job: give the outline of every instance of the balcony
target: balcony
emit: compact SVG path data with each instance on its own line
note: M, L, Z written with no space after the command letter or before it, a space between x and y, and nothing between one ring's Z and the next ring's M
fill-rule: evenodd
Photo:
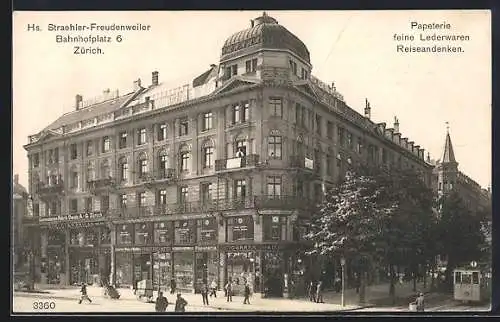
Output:
M54 184L50 184L50 185L39 182L37 186L36 187L36 191L41 197L58 196L64 194L64 184L62 180L61 179L58 183Z
M108 193L113 190L114 190L116 186L116 182L114 178L110 177L106 178L105 178L93 180L87 182L87 188L90 193L94 195L96 195L104 193Z
M246 156L233 158L216 160L215 163L215 171L221 171L237 169L253 167L257 166L259 162L259 155L251 154Z
M154 215L154 207L150 206L145 206L143 207L125 207L117 209L110 210L109 212L112 218L139 218L150 217Z
M262 209L287 209L285 210L303 209L301 210L310 209L315 205L311 200L306 200L303 198L298 198L297 196L271 195L267 196L265 195L263 196L255 196L255 207Z

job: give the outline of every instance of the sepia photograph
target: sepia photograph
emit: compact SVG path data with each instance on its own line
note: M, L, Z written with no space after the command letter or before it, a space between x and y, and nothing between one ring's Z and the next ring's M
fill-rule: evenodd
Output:
M129 314L231 314L305 312L312 314L333 314L383 312L390 314L433 314L437 312L487 312L491 310L492 264L492 77L491 14L490 10L298 11L14 11L12 25L13 53L11 261L11 315L124 313Z

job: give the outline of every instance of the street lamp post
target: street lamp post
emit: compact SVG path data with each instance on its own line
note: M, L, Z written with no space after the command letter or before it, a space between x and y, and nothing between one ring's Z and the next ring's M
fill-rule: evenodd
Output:
M341 306L344 307L345 307L345 262L346 264L345 259L343 256L340 260L341 266Z

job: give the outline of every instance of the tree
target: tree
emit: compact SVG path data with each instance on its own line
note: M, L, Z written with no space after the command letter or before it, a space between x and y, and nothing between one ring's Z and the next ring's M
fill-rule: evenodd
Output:
M440 246L440 253L446 256L447 263L445 283L447 287L451 288L452 284L452 270L460 265L468 263L473 260L478 260L482 255L481 247L484 243L484 236L481 226L481 218L468 209L465 205L459 194L455 191L451 192L443 196L440 202L441 208L440 212L439 229L438 227Z

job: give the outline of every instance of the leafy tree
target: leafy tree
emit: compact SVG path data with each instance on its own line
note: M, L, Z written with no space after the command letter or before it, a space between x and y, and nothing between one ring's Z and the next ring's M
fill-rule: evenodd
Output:
M481 218L467 208L460 196L456 191L452 191L441 198L441 207L438 233L439 231L440 249L440 253L446 256L447 260L447 265L445 283L451 289L452 281L452 272L454 268L468 263L473 260L479 260L482 254L481 247L484 243L485 237L482 231Z

